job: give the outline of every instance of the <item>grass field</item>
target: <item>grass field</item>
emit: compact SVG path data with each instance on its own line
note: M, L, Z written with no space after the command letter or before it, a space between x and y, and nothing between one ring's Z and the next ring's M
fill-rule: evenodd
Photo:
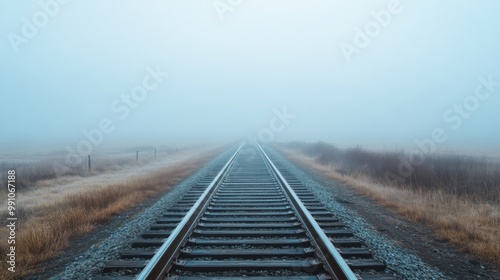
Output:
M39 153L33 152L4 155L0 153L2 157L2 161L0 161L0 180L5 181L7 170L14 169L18 175L16 182L16 187L18 191L28 191L32 188L39 185L41 181L72 176L86 177L93 176L106 172L115 171L131 166L142 166L158 159L162 159L173 156L178 152L178 148L165 148L159 149L155 159L155 151L153 147L144 147L135 149L108 150L91 154L91 167L89 171L87 158L82 158L81 163L74 165L70 165L66 163L66 153L60 151ZM138 160L136 160L136 152L139 152Z
M472 254L500 268L500 197L500 163L495 159L454 154L438 154L426 155L421 165L412 165L413 173L406 172L402 173L398 170L404 158L408 158L409 153L404 151L392 152L377 152L364 150L360 148L340 149L326 143L292 143L280 146L283 153L293 161L320 171L328 177L342 182L350 186L410 219L428 224L434 228L438 235L447 240L463 251Z
M193 149L162 156L156 160L152 159L138 163L120 162L113 164L109 164L100 171L96 171L91 174L76 175L72 173L53 175L50 168L46 168L40 165L15 165L16 171L20 179L25 174L29 174L29 180L18 195L17 218L22 227L16 231L16 273L7 272L7 262L0 263L0 279L15 279L37 271L41 263L48 260L64 250L73 238L92 231L96 226L150 198L167 192L176 184L180 182L201 168L222 151L222 148L213 148ZM0 228L0 239L7 240L8 228ZM3 242L0 246L0 254L5 256L7 252L7 243ZM44 170L50 173L47 175L43 174ZM8 163L2 166L10 168Z

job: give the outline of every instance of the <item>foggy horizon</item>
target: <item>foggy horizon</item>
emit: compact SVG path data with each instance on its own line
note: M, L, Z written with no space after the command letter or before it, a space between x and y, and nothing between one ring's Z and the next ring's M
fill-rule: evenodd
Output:
M500 135L498 128L500 101L500 42L498 35L500 3L491 0L474 3L442 3L407 1L310 2L298 1L244 1L229 8L214 7L215 2L194 2L151 1L144 3L130 1L88 2L53 0L27 3L13 2L3 3L0 47L1 51L2 132L0 138L0 151L26 147L51 147L59 150L76 149L82 141L93 141L91 150L117 146L142 146L215 143L229 143L253 137L266 141L323 141L343 147L361 146L369 148L419 148L416 143L434 138L439 150L467 149L499 151Z

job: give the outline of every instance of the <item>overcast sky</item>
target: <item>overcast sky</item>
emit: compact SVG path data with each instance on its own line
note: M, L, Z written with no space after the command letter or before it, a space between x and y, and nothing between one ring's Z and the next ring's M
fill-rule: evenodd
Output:
M500 2L493 0L471 1L380 1L230 0L71 1L43 0L39 1L3 1L0 5L0 73L1 111L0 144L4 149L14 145L40 143L76 147L80 142L93 137L94 147L126 143L133 145L155 145L159 143L231 141L253 136L279 141L298 140L314 141L321 140L341 145L388 146L411 146L416 141L431 137L436 129L441 130L439 147L466 146L498 147L500 142Z

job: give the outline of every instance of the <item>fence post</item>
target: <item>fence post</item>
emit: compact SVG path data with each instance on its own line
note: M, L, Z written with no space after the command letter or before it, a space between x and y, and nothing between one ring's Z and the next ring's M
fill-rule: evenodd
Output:
M88 171L90 174L91 168L91 162L90 153L88 156Z
M155 147L154 152L154 156L156 160L157 155L157 151Z
M136 152L136 161L138 161L138 149Z

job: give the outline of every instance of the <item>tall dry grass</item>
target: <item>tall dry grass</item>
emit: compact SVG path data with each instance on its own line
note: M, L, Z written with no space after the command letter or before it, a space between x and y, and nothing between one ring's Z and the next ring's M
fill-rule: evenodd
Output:
M288 145L288 147L314 158L316 162L322 165L334 166L338 173L350 176L362 175L381 184L388 184L403 188L409 187L421 190L437 190L459 196L500 203L500 162L481 157L475 157L468 155L446 153L424 154L417 164L412 164L410 158L410 151L387 151L381 152L365 150L359 147L344 149L340 149L330 144L320 142L311 144L295 142ZM410 167L413 172L407 172ZM403 173L400 172L403 165Z
M427 224L434 228L438 236L448 241L458 248L500 268L500 202L498 194L500 187L496 180L496 171L490 171L490 167L465 170L455 165L446 166L444 171L440 173L439 166L446 157L437 156L436 160L431 158L427 163L438 179L427 178L421 181L409 183L396 182L383 179L383 175L373 175L376 170L383 171L379 166L375 169L367 168L371 163L358 162L358 167L351 160L349 165L344 165L336 153L337 159L332 161L331 157L338 151L328 148L325 153L318 152L318 144L302 144L288 146L289 150L282 150L286 156L298 163L320 171L328 177L342 182L354 188L361 193L375 199L382 205L394 210L411 220ZM478 172L488 180L478 182L494 182L491 184L486 183L476 188L473 182L478 176L472 172ZM480 160L476 159L469 163L463 162L462 166L481 166ZM459 182L454 167L464 173L461 178L467 178L466 182ZM443 181L445 174L452 174L449 178L456 178L448 182ZM376 157L387 159L394 155L376 154ZM354 153L358 156L365 153L358 148ZM379 159L368 158L366 162L373 162ZM432 182L432 187L425 186L424 182ZM348 158L350 152L340 151ZM325 143L321 143L319 147L325 147ZM451 156L452 160L458 158Z
M200 168L222 151L216 150L193 159L185 160L164 170L138 176L132 180L108 185L87 192L68 195L63 199L31 210L27 213L22 214L23 210L18 210L18 215L24 215L18 218L23 227L18 229L16 241L17 261L15 274L7 271L6 262L0 263L0 279L14 279L35 272L41 268L37 266L55 256L64 250L73 238L89 232L98 225L108 220L113 216L128 210L147 199L165 192L169 191L171 187L180 182ZM7 251L6 244L0 244L0 254L5 255ZM0 231L0 236L7 236L8 232L3 227Z
M8 170L16 170L17 175L16 182L16 187L18 191L29 191L40 181L70 176L93 176L126 167L137 165L144 165L149 163L154 160L154 148L148 147L143 147L139 149L123 150L112 153L95 153L91 155L91 168L89 173L87 158L82 159L82 162L76 165L70 165L66 164L65 157L56 155L49 157L40 155L30 156L30 160L19 159L13 160L4 160L0 162L0 181L6 181L6 175ZM164 158L176 152L178 149L164 148L158 151L158 159ZM136 160L136 151L139 151L139 160Z

